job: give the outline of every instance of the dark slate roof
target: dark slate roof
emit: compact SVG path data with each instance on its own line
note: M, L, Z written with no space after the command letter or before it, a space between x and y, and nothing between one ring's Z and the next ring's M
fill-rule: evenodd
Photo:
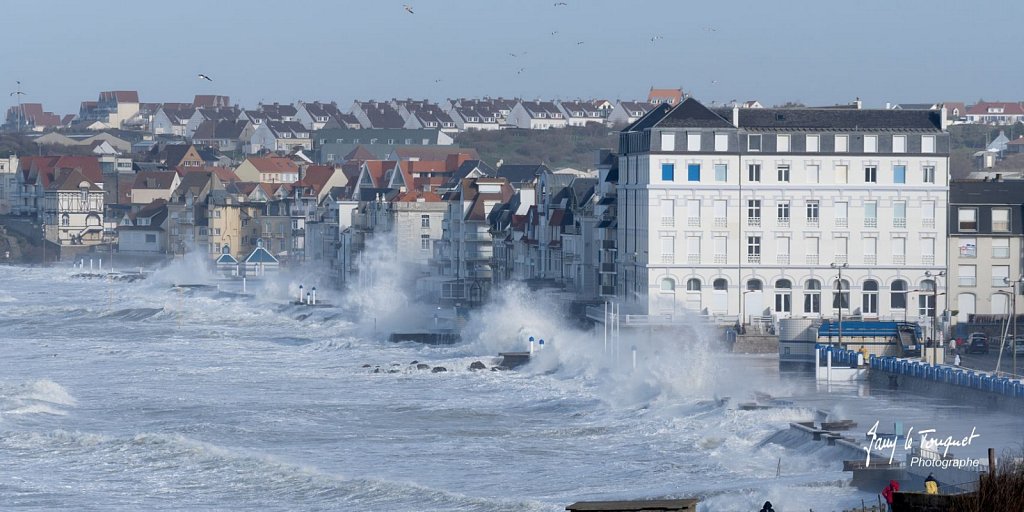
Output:
M625 127L621 132L641 131L654 125L665 117L671 109L672 107L667 104L662 104L651 109L633 123Z
M734 128L731 122L721 115L708 108L693 98L687 98L653 124L659 127L685 127L708 128ZM651 112L662 110L668 104L661 104ZM645 115L645 119L651 117Z
M575 197L575 202L577 205L581 205L588 201L594 193L597 183L597 179L593 178L576 178L570 185L571 188Z
M949 203L954 204L979 204L1019 206L1024 204L1024 180L1005 180L1003 181L954 181L950 182Z
M219 120L221 121L209 120L205 121L200 124L193 136L194 140L224 139L233 140L238 140L249 121L237 121L232 119L230 120Z
M531 164L527 165L511 164L505 164L498 168L496 177L505 178L511 183L524 183L531 182L543 172L550 172L548 168L542 164Z
M767 109L739 109L739 125L741 129L760 130L799 130L803 129L822 130L847 130L862 131L873 130L926 131L941 132L940 112L923 110L891 110L846 108L835 109L803 108Z

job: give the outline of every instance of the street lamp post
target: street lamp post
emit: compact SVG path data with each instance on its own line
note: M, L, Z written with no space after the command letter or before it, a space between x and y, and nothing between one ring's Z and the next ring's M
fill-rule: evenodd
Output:
M838 270L838 277L837 281L839 293L838 298L838 346L842 347L842 311L843 307L842 282L843 284L842 275L842 270L849 267L848 263L843 263L839 264L835 262L831 262L830 267Z
M932 327L932 334L933 338L937 338L937 316L938 310L937 306L938 288L938 278L946 276L946 272L944 270L934 274L930 271L925 271L925 276L933 279L932 287L933 297ZM948 297L947 299L947 305L948 303Z
M748 290L750 289L742 291L741 298L740 325L740 334L745 334L745 304L746 300L745 298L747 294L755 292L757 290Z

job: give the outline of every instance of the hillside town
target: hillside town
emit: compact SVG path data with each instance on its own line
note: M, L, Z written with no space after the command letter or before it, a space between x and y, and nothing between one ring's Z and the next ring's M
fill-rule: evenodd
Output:
M76 261L89 252L164 258L204 253L212 266L239 276L263 266L323 265L338 286L359 282L365 258L393 258L423 302L468 308L483 304L496 286L516 280L559 295L583 309L615 298L632 314L670 318L696 312L721 325L759 325L769 329L785 318L829 318L838 311L852 318L916 321L938 333L975 316L1006 314L1017 303L1006 290L1020 280L1024 186L1020 171L1000 170L997 164L1024 151L1024 135L1010 139L1024 115L1021 102L885 104L883 108L864 108L861 101L823 107L766 107L755 101L706 104L678 89L650 89L644 101L540 101L512 98L458 98L439 103L409 99L355 101L345 109L334 102L269 103L246 109L219 95L197 95L191 103L145 103L137 91L105 91L71 115L56 115L35 102L9 107L4 132L34 142L40 154L11 154L0 161L0 214L33 225L48 260ZM594 148L591 168L553 168L543 161L484 161L474 148L459 145L459 133L478 131L564 130L591 124L618 134L618 148ZM997 125L1006 129L973 155L976 167L963 179L952 179L949 128L955 125ZM392 250L385 254L367 252L371 239L384 240Z

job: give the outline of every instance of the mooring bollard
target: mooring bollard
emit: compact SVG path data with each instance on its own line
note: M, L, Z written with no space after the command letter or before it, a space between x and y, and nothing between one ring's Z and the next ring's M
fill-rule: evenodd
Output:
M636 370L637 366L637 348L635 345L631 347L632 357L632 367L635 371Z
M303 299L304 288L302 284L300 284L299 289L298 302L301 303L302 303Z
M544 340L542 339L540 339L538 343L539 345L539 350L543 350L544 346Z
M530 336L528 342L529 340L529 353L532 355L534 352L534 348L535 338L532 336Z
M314 286L312 289L312 304L315 305L316 303L316 294L317 288Z

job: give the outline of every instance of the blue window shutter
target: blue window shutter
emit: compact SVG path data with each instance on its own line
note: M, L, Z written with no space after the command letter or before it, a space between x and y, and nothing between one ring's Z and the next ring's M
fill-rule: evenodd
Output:
M688 164L688 181L695 182L700 182L700 164Z
M895 165L894 168L894 183L906 183L906 165Z
M674 181L674 164L662 164L662 181Z

